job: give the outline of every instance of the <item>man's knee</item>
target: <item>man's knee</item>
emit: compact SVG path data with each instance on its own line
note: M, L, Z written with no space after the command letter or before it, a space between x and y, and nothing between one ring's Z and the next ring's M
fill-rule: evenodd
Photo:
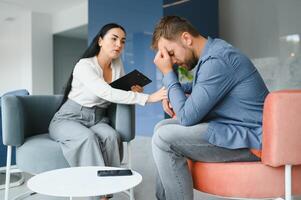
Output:
M170 145L174 142L175 138L173 137L173 133L170 129L170 126L174 126L169 124L170 125L163 125L159 127L156 129L152 138L152 145L155 145L160 148L165 150L169 149Z
M177 124L176 120L174 119L165 119L163 120L162 120L156 124L155 129L154 127L154 132L159 128L162 126L164 126L170 124Z
M162 120L156 124L154 128L154 132L156 132L158 128L159 128L165 124L164 121L166 120Z

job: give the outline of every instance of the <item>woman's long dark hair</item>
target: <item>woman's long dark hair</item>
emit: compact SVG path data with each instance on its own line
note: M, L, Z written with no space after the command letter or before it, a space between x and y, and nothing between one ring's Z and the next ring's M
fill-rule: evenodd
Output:
M119 28L121 29L126 33L125 29L120 25L115 23L110 23L103 26L94 38L89 46L85 51L81 57L80 59L93 57L93 56L97 55L100 51L100 47L98 43L99 39L99 38L103 38L107 33L110 30L114 28ZM72 86L71 86L73 78L73 69L66 85L64 92L64 96L61 104L58 109L67 101L69 93L70 93L71 89Z

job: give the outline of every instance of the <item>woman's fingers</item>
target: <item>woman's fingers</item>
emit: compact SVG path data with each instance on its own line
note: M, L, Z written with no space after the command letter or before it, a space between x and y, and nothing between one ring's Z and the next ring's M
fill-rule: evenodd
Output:
M142 89L144 88L138 85L134 85L131 87L131 91L135 92L139 92L139 93L143 92L144 89Z

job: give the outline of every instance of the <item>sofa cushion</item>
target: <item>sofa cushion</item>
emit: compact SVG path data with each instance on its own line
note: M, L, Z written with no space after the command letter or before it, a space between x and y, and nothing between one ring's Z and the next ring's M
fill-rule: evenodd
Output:
M194 184L194 188L200 191L211 194L225 197L248 198L267 198L283 196L284 194L284 167L278 167L276 168L265 165L260 162L243 162L221 163L215 163L195 162L189 161L189 165L193 178ZM301 195L301 165L297 166L293 166L292 173L292 194L297 195Z
M51 139L50 140L49 134L40 134L27 138L25 143L21 146L16 148L16 160L18 168L23 171L33 174L37 174L42 172L60 168L70 167L64 157L61 149L58 143ZM32 163L37 163L36 165Z

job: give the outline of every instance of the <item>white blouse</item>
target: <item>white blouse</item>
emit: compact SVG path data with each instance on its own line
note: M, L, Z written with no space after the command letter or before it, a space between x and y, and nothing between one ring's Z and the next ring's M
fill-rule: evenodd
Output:
M136 104L145 105L149 95L142 93L127 91L122 90L113 88L104 80L102 68L99 66L96 55L95 57L81 59L75 66L73 73L72 87L70 92L68 98L78 103L83 106L90 107L96 106L104 108L108 107L110 102L124 104ZM111 65L112 71L112 81L113 81L125 75L123 64L119 58L112 61Z

